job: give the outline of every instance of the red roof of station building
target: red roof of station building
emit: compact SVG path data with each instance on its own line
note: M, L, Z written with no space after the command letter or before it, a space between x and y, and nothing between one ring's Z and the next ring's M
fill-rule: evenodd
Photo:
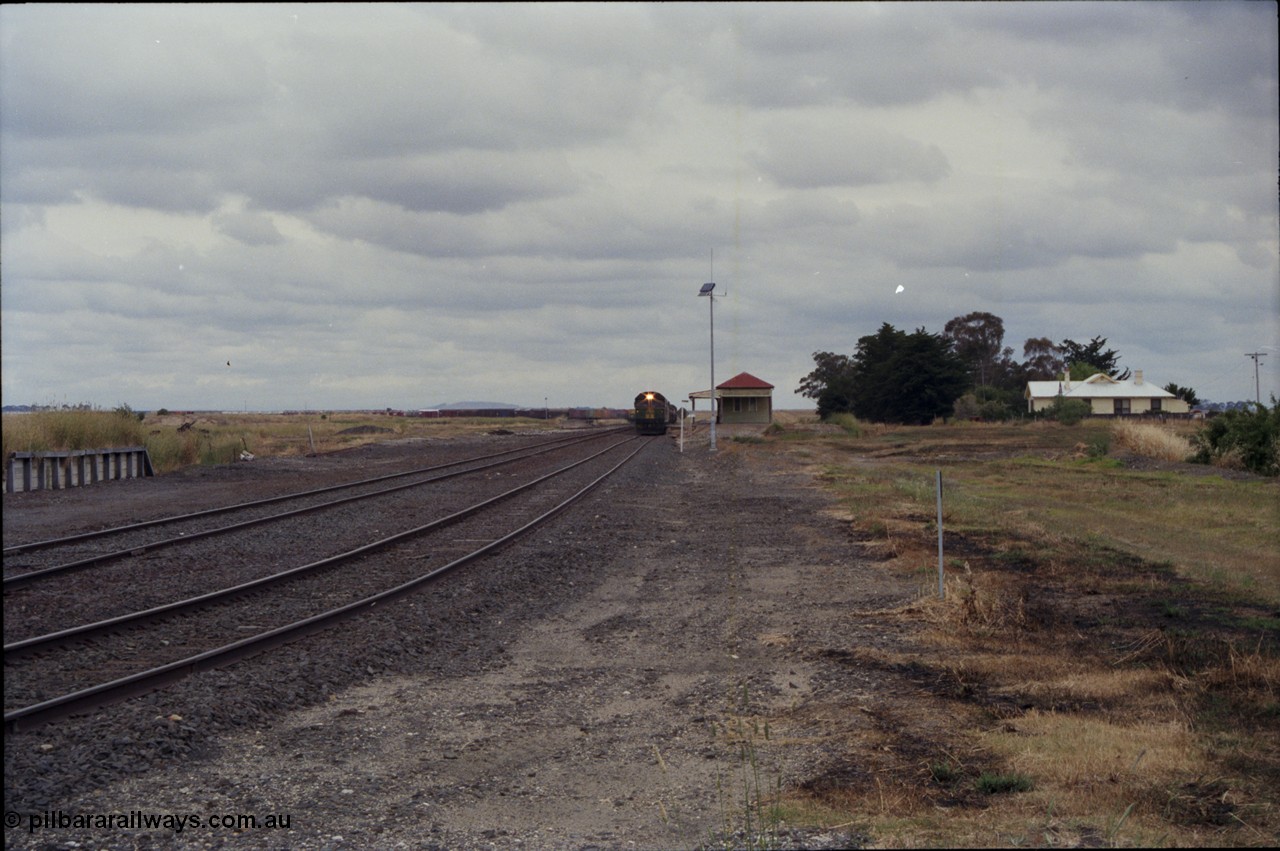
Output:
M768 383L746 372L743 372L718 385L716 389L774 389L774 385Z

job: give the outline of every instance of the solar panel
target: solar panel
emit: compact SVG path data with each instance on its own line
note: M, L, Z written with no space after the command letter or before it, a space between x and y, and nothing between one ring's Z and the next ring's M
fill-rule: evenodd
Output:
M703 283L699 295L710 295L715 286L714 282Z

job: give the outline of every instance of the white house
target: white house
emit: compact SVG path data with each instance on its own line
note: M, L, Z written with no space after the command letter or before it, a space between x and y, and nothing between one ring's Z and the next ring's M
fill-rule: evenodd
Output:
M1071 381L1065 375L1062 379L1051 381L1028 381L1025 393L1029 412L1044 410L1052 405L1057 397L1087 401L1091 406L1093 415L1104 416L1154 414L1188 415L1190 411L1188 403L1157 385L1145 382L1142 370L1135 370L1130 379L1120 381L1100 373L1079 381Z

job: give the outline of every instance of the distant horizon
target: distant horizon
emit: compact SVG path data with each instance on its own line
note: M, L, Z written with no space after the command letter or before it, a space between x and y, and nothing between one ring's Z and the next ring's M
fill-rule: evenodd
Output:
M155 414L159 412L201 414L298 414L321 413L383 413L388 411L475 410L597 410L601 409L628 410L630 405L523 405L503 403L461 401L433 406L328 407L320 408L172 408L166 407L130 409L145 414ZM75 410L108 411L116 410L114 406L50 405L9 405L0 406L0 412L11 413L51 410ZM1223 401L1200 399L1192 409L1229 408L1258 404L1255 399L1242 399ZM773 407L776 412L817 412L815 405L800 407ZM1264 400L1263 404L1270 405L1272 400Z

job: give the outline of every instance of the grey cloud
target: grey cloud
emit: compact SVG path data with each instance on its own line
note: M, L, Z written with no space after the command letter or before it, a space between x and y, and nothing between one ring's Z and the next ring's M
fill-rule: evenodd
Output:
M211 25L199 7L57 6L9 8L4 17L3 84L6 132L22 137L52 138L87 137L116 133L183 131L239 120L262 100L263 66L260 56L244 42Z
M330 192L344 185L347 193L393 204L415 212L437 211L464 214L500 209L512 203L550 198L572 193L576 180L561 153L470 151L456 151L409 159L353 163L341 177L335 174L329 184Z
M402 18L403 28L348 26L350 13L340 7L308 10L296 32L283 29L277 19L254 37L215 27L193 50L198 24L179 14L117 6L118 14L93 6L83 20L74 14L18 15L10 43L28 46L7 59L13 70L0 86L5 115L6 199L65 203L81 192L113 203L170 210L213 210L226 193L244 194L256 208L307 209L336 196L365 194L415 209L475 211L564 191L573 184L560 152L535 161L532 152L570 138L580 142L613 132L630 121L635 104L634 80L503 56L433 20L386 7L384 13ZM120 37L119 44L90 28L91 22ZM237 21L227 10L195 14Z
M527 403L526 388L545 384L554 404L627 402L633 379L682 392L705 384L707 303L695 296L715 250L714 278L734 295L716 306L717 367L745 369L777 383L782 407L816 349L846 351L881 323L932 328L977 308L1003 316L1010 338L1109 335L1124 353L1130 345L1166 356L1147 371L1194 387L1200 364L1239 358L1237 340L1276 346L1276 91L1274 6L1251 3L1050 3L554 4L0 6L0 199L3 203L3 381L6 397L54 386L71 401L94 397L114 374L134 407L301 406L384 406L486 396ZM1155 302L1171 305L1132 322L1116 320Z
M275 245L285 240L271 219L268 215L243 212L233 213L216 213L212 219L213 226L220 232L246 245L254 246Z
M754 157L754 163L783 186L805 188L842 185L853 186L917 181L931 183L945 178L950 172L949 162L936 145L921 143L898 134L860 126L840 126L833 122L792 118L776 120L765 130L762 151Z
M951 204L929 207L918 205L893 205L866 219L864 232L857 234L861 244L891 259L903 268L944 267L986 271L1025 270L1056 266L1073 258L1111 259L1172 250L1174 242L1167 229L1153 226L1150 211L1111 202L1099 203L1067 196L1026 193L1012 197L987 197L965 206Z
M953 4L931 4L928 15L900 16L876 3L750 4L730 7L722 16L721 26L733 34L714 68L709 68L715 98L773 108L840 103L892 106L926 102L948 93L957 93L1000 82L1000 77L983 45L949 24Z
M274 108L283 119L310 122L322 135L316 140L321 152L377 156L462 147L503 150L545 147L572 138L580 141L610 135L632 115L635 79L501 51L444 24L442 19L404 14L401 27L333 27L299 33L292 44L300 58L276 70L280 96ZM400 18L402 9L390 13Z
M776 230L832 229L845 228L856 224L861 218L860 210L854 202L831 193L816 191L789 192L782 197L751 206L744 213L745 226L762 239L766 239L769 232Z

